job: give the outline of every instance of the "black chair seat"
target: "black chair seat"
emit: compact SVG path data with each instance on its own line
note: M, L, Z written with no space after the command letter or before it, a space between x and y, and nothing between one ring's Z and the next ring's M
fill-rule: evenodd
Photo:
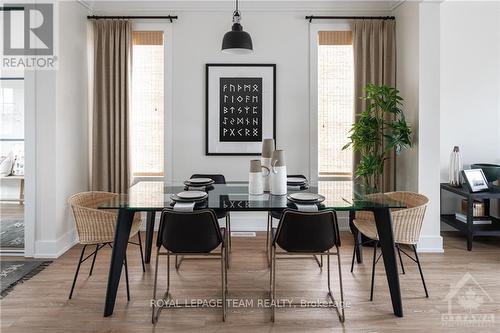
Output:
M281 219L282 213L282 211L277 211L271 210L273 211L270 211L272 218L279 219Z
M221 210L216 210L215 212L217 219L227 218L225 217L228 215L229 211Z

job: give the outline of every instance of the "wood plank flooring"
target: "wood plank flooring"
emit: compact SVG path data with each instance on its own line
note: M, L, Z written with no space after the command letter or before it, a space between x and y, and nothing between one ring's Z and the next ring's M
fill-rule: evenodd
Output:
M154 264L154 257L145 274L141 270L139 252L136 246L128 246L128 256L132 300L127 302L123 274L113 317L102 317L110 254L110 250L106 249L99 253L93 275L88 277L90 261L83 264L72 301L67 299L81 247L76 246L32 279L18 286L6 297L0 301L1 321L1 332L135 332L395 332L500 332L500 243L498 238L478 238L472 252L467 252L464 238L455 233L448 233L444 239L445 254L420 254L430 298L425 298L417 267L408 258L404 258L406 274L400 275L405 318L397 318L393 316L382 262L377 265L374 301L369 300L372 249L365 249L365 263L355 266L354 274L349 272L352 250L350 233L342 233L342 266L345 298L352 306L346 310L346 322L342 325L332 309L278 309L275 324L270 323L270 311L257 305L257 300L267 298L269 278L264 249L265 239L263 232L255 238L233 237L233 250L229 278L229 298L235 300L229 311L226 323L221 322L221 309L164 309L156 327L151 324L150 300L152 296ZM278 263L277 280L277 293L279 298L294 299L326 300L326 269L320 270L312 259L299 260L283 260ZM217 260L184 261L179 271L172 274L172 295L182 301L192 298L220 298L220 266ZM442 315L448 313L448 302L444 299L450 291L450 285L459 281L468 271L486 294L470 280L461 291L471 291L465 295L477 302L461 303L480 306L468 312L459 304L459 295L452 302L452 314L493 314L496 326L478 327L443 327ZM158 285L163 289L166 284L166 258L161 256L161 268ZM333 258L333 291L338 294L336 262ZM254 307L245 308L238 306L241 301L254 302Z

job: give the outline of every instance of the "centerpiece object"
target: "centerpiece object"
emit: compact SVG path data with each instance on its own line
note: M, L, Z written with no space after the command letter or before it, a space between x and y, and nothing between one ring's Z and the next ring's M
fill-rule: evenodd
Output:
M261 164L261 165L265 167L269 170L271 169L271 161L272 153L275 149L275 143L274 139L264 139L262 143ZM263 179L264 185L264 191L270 191L271 185L271 180L270 173L267 173L269 174L262 176L265 178Z
M287 195L287 171L285 161L285 155L283 150L275 150L272 154L272 158L271 165L272 163L271 176L271 195Z

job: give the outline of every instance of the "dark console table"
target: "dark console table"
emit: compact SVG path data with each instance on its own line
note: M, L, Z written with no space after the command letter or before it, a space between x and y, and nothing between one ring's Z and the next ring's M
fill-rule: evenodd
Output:
M489 191L472 193L466 186L458 187L454 187L446 183L442 183L440 187L441 208L442 206L442 195L443 191L450 192L467 199L467 223L460 221L455 218L455 214L443 214L441 211L441 221L451 226L465 234L467 237L467 248L470 252L472 249L472 245L473 237L478 236L500 236L500 219L494 217L490 217L490 199L500 199L500 189L492 189ZM485 206L485 215L492 220L492 224L473 224L473 204L474 200L483 201Z

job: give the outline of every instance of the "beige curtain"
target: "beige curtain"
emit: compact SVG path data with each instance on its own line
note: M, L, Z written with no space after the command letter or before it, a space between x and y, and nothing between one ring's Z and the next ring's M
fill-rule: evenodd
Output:
M126 20L95 20L94 25L94 77L92 127L92 190L107 191L118 193L127 193L129 185L129 143L128 124L130 77L131 45L131 23Z
M358 97L364 96L363 88L368 84L386 85L395 87L396 83L396 61L395 20L354 20L353 25L354 78L355 84L354 94L355 98L355 117L366 109L366 103ZM379 189L384 192L395 190L395 152L386 163L383 176L379 185ZM355 154L354 161L354 169L359 161L359 155Z

